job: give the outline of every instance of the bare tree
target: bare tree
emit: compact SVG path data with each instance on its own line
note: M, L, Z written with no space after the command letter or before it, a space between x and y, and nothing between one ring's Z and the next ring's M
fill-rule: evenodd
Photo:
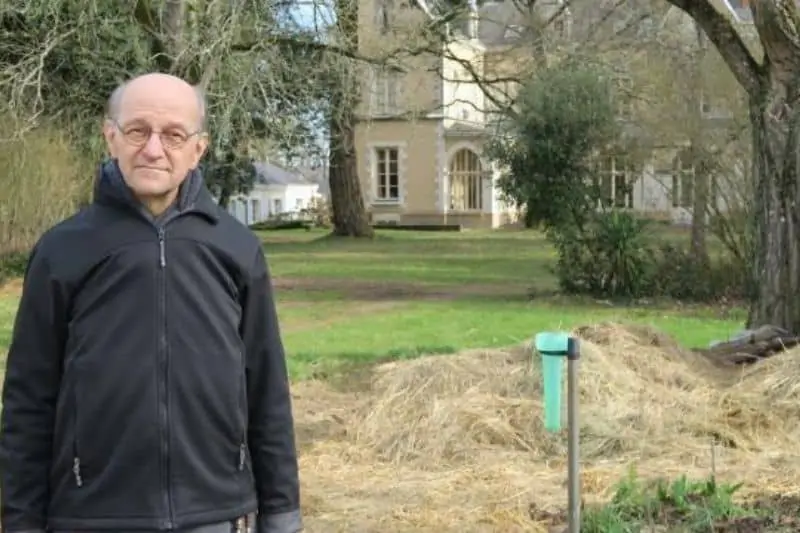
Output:
M800 75L800 18L795 0L752 0L751 5L753 21L763 52L759 58L747 45L729 17L718 10L711 0L666 0L671 4L683 10L695 20L715 46L748 96L753 148L753 173L756 184L754 232L755 247L752 270L754 294L748 321L750 327L771 324L793 331L800 331L800 301L797 297L800 287L800 218L798 214L800 195L800 161L797 157L800 147L800 113L798 79Z
M11 0L0 5L0 112L10 115L16 124L26 124L28 128L56 119L65 133L69 133L79 150L99 156L102 149L96 127L104 111L106 97L117 84L135 74L154 70L170 72L202 85L209 95L211 145L206 162L213 162L213 172L208 173L209 184L223 201L235 193L246 191L254 173L241 173L240 162L249 160L252 138L268 138L285 150L312 146L320 120L315 115L323 89L315 81L323 78L327 70L315 54L327 46L319 39L314 40L284 19L292 6L269 0L236 0L228 3L209 0L138 0L134 2L92 4L91 8L75 0Z

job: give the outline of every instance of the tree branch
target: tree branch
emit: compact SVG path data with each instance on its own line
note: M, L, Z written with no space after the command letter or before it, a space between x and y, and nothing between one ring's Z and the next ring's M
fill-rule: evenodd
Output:
M759 80L763 74L763 66L757 62L728 17L718 11L712 4L710 0L666 0L672 5L682 10L694 19L715 46L737 80L749 95L757 93L760 84Z
M800 20L798 20L798 11L794 0L772 0L766 1L754 2L752 8L754 24L758 32L766 57L770 64L781 66L777 71L791 73L792 76L800 62ZM783 81L792 82L791 78Z

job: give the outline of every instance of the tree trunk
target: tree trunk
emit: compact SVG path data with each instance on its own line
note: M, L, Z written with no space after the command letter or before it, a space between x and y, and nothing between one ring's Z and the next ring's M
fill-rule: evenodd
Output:
M334 105L330 123L331 139L329 161L329 176L332 216L333 234L339 236L362 237L370 238L375 234L368 219L357 170L357 158L355 148L355 118L352 106L342 105ZM335 104L348 99L334 96L333 100Z
M691 161L694 172L693 195L691 233L691 250L696 261L706 264L709 260L706 236L707 232L708 206L709 199L707 166L705 162L705 119L702 108L704 87L703 80L703 61L705 52L704 34L696 22L695 27L697 40L695 52L692 56L692 72L690 81L691 91L689 99L690 107L690 149Z
M691 150L694 167L694 191L691 231L691 251L696 261L703 263L709 263L709 258L707 244L707 221L709 213L709 187L708 166L705 162L704 149L698 144L703 141L693 140Z
M230 187L224 186L220 188L220 192L218 201L218 205L224 209L228 208L232 194Z
M185 10L185 4L184 0L165 0L163 19L164 46L169 58L169 62L173 71L178 68L178 60L181 54L183 47L183 37Z
M355 146L356 107L359 100L360 82L356 75L356 69L351 60L343 58L336 74L337 79L331 97L331 104L329 121L330 133L329 177L332 215L333 235L370 238L374 236L374 231L369 222L357 169L357 157ZM358 50L358 0L336 0L337 32L341 37L340 46L355 54Z
M798 91L777 80L797 77L773 73L763 80L760 94L752 95L750 104L753 141L753 174L755 178L755 219L753 223L755 248L751 275L754 293L748 320L748 328L768 324L781 327L793 333L800 333L800 233L798 229L800 222L800 138L800 106L797 102Z

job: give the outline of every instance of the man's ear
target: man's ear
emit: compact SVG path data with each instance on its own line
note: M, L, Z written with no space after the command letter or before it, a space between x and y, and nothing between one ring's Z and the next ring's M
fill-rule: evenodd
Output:
M196 148L195 161L193 168L197 168L201 159L206 152L208 148L209 144L209 139L208 134L204 133L205 134L200 135L196 144Z
M110 119L104 120L102 129L104 140L105 138L108 153L111 158L115 158L117 155L114 148L115 144L114 141L118 132L116 127Z

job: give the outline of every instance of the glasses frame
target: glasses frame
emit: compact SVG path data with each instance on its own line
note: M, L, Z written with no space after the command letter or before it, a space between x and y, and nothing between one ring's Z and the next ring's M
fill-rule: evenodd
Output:
M140 142L135 142L130 139L122 126L117 119L111 118L109 116L108 120L112 123L122 136L127 143L138 148L145 146L152 136L154 134L158 135L160 142L164 148L174 150L179 149L186 145L192 137L201 136L206 132L201 128L191 133L187 133L186 139L176 143L171 139L165 141L165 135L163 131L156 130L150 126L146 126L150 133Z

